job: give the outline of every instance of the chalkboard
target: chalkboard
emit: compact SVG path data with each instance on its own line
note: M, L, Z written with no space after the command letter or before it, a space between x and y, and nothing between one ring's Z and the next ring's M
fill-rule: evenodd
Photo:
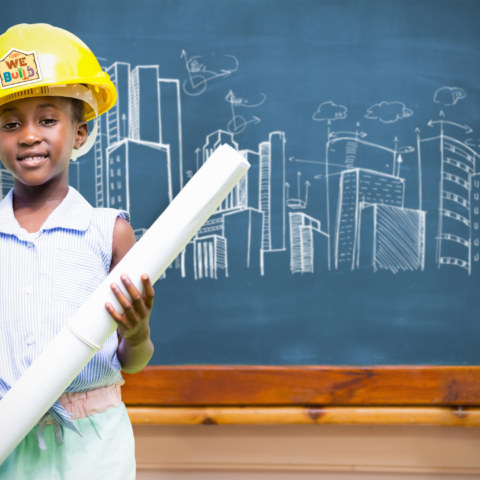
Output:
M139 237L181 189L218 144L228 143L244 153L252 165L247 177L234 190L156 286L157 297L151 325L155 344L154 365L477 365L480 360L479 284L480 274L480 143L479 132L480 90L480 4L475 0L121 0L41 3L3 1L1 29L20 22L47 22L73 31L91 47L118 88L118 103L99 123L100 134L92 151L72 164L70 182L94 205L128 209ZM8 177L2 176L2 191L9 187Z

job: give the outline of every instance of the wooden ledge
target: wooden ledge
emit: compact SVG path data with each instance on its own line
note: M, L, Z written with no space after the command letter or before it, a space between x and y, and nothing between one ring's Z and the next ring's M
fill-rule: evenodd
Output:
M395 407L400 406L447 407L480 407L480 366L368 366L364 367L346 366L216 366L201 365L197 366L151 366L134 375L125 375L126 384L121 391L126 405L150 407L196 407L213 406L301 407L308 405L317 407L334 406Z
M349 407L337 406L319 407L251 407L247 406L231 407L145 407L128 406L128 412L133 425L138 426L206 425L306 425L310 424L363 425L428 425L447 426L480 427L480 408L444 407Z

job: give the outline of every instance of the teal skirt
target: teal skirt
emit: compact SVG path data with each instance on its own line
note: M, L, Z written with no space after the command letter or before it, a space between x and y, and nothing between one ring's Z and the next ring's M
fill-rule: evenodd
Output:
M119 480L135 480L135 465L134 442L132 427L124 404L88 417L74 421L83 436L65 427L62 432L63 440L59 438L58 431L53 425L35 426L4 462L0 467L0 479L5 480L98 480L112 479Z

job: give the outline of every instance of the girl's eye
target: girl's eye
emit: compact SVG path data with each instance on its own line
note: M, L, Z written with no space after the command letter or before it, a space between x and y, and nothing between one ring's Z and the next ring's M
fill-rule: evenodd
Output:
M18 125L19 127L19 123L15 122L8 122L10 123L5 123L2 125L2 129L5 130L10 130L15 129Z
M45 125L52 125L56 123L56 119L52 118L48 118L41 120L41 123Z

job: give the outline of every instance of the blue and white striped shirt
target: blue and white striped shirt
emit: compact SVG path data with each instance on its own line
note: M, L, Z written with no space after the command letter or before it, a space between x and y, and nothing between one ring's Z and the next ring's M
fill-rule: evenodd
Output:
M62 202L49 216L38 232L30 233L20 227L13 213L13 189L0 203L0 399L6 393L77 310L109 273L112 255L113 231L116 219L119 215L126 218L126 213L118 210L94 208L71 186L68 193ZM118 344L117 335L115 331L102 348L67 388L66 392L81 392L122 382L121 367L116 353ZM68 426L66 413L57 402L50 412Z

